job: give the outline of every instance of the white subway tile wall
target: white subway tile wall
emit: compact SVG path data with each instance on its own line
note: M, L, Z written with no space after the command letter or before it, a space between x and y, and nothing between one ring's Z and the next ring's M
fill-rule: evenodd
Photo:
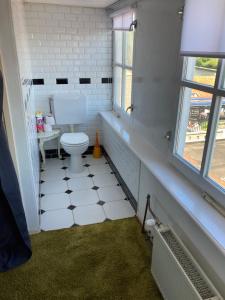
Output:
M88 123L77 126L76 130L86 132L90 138L90 146L94 143L96 129L100 127L100 121L98 117L98 112L112 109L112 84L102 84L102 78L112 77L112 24L104 9L86 8L68 6L43 4L25 3L25 17L30 49L33 78L44 78L45 85L38 85L34 86L36 102L36 110L49 111L49 106L48 97L56 93L71 92L78 94L84 93L88 101ZM68 78L68 84L56 85L56 78ZM79 78L91 78L91 84L80 84ZM47 148L55 148L54 144L49 144ZM62 126L62 131L68 131L68 128Z
M102 120L103 134L103 144L105 149L116 167L129 189L134 197L137 202L138 200L138 189L139 185L140 165L140 161L135 155L124 143L107 123Z

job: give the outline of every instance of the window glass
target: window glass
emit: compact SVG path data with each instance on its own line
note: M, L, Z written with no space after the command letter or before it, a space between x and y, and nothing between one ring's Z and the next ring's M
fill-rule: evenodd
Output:
M132 70L126 69L124 71L124 77L125 75L124 82L124 102L125 100L124 106L124 110L126 110L131 104L132 88ZM128 113L130 114L131 111L129 109Z
M115 31L114 34L114 59L113 63L114 69L114 78L113 82L114 100L115 104L120 107L125 112L130 105L131 107L132 99L132 70L133 56L134 36L134 32L126 31ZM131 109L126 112L130 115Z
M198 90L191 89L186 87L187 88L183 88L181 95L182 99L182 103L179 128L177 149L177 153L183 158L200 171L202 159L209 117L211 106L212 99L212 95L208 93Z
M123 36L123 32L121 31L114 31L114 39L115 37L114 46L114 57L115 63L122 64L122 52Z
M125 36L125 65L130 66L132 66L133 60L133 46L134 36L134 32L132 31L126 31L128 32L124 32Z
M118 104L116 105L120 107L121 107L122 97L122 68L117 66L115 66L114 69L114 83L113 87L114 103Z
M225 188L225 98L222 98L221 101L220 114L219 114L217 127L214 144L214 148L212 156L211 165L209 171L209 177L212 179L224 188Z
M198 83L206 85L214 86L215 82L216 75L216 71L218 66L218 59L214 58L198 57L189 57L185 59L184 67L184 71L183 75L184 79L186 79Z
M223 60L223 67L221 71L222 72L221 77L221 83L220 87L222 87L222 89L225 89L225 60Z

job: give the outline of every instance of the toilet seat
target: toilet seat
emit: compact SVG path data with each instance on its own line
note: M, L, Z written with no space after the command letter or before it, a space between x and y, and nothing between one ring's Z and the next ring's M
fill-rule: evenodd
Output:
M82 133L64 133L61 137L60 142L65 145L73 147L80 146L82 146L89 143L89 138L86 134L81 132Z

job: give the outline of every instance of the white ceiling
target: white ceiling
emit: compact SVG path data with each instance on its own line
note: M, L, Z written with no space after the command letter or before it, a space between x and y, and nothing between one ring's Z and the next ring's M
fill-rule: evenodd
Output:
M93 7L104 8L117 1L115 0L24 0L24 2L41 3L52 4L65 5L69 5L85 7Z

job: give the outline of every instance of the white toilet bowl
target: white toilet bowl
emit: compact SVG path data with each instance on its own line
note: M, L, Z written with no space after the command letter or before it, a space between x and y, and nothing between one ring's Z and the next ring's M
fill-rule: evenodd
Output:
M69 170L73 173L79 173L83 171L82 155L87 149L89 145L89 137L84 133L65 133L60 137L60 142L64 150L69 154L70 154L70 159Z

